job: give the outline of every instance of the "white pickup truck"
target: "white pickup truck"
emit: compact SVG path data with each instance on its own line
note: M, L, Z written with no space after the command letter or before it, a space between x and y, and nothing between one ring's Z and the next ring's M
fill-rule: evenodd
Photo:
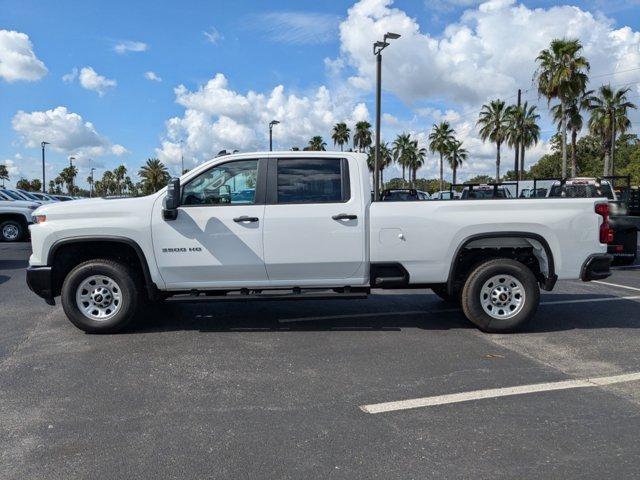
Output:
M157 301L269 298L363 298L372 288L431 289L445 299L460 303L465 315L484 332L512 331L533 317L539 302L540 288L551 290L558 279L598 279L608 277L611 258L606 252L609 236L607 199L543 199L371 202L369 173L365 154L328 152L265 152L229 155L212 160L171 181L168 187L143 198L97 199L41 206L33 215L37 223L30 227L33 251L27 273L28 286L52 305L58 295L69 320L86 332L111 332L122 328L140 308Z

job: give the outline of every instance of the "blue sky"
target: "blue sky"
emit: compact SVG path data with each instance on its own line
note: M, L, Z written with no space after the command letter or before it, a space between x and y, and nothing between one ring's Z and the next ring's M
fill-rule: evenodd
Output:
M572 2L573 10L562 2L493 0L483 4L473 0L271 1L111 2L2 0L0 4L0 161L9 165L13 182L20 176L39 177L39 139L55 142L48 154L48 178L66 164L68 155L77 156L83 181L91 164L101 170L124 163L133 174L146 158L158 156L177 172L181 139L187 167L211 157L220 148L258 149L266 147L266 120L281 114L283 123L274 130L277 147L303 146L312 133L322 135L331 148L330 125L339 120L373 119L373 58L368 50L378 34L393 29L403 32L403 38L385 52L384 141L405 130L423 142L432 123L444 118L451 121L473 156L462 177L491 171L494 148L480 142L474 129L475 113L487 98L512 96L518 86L524 89L526 99L547 110L530 88L535 53L553 37L569 32L583 39L594 72L603 80L630 84L636 95L640 63L640 3L633 1L600 1ZM533 162L548 148L542 141L529 156ZM11 63L16 49L29 57L19 64ZM420 176L432 176L435 171L432 157ZM544 116L543 137L548 138L553 128Z

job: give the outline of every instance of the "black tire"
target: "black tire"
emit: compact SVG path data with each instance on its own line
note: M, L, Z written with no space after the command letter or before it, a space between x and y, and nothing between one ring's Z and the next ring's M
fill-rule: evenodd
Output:
M492 333L511 332L521 328L535 315L540 299L540 289L536 278L530 269L522 263L509 259L492 259L477 265L471 272L467 278L461 296L462 309L468 319L483 331ZM485 311L482 304L483 286L493 278L501 275L510 276L516 279L521 285L524 293L521 306L514 308L513 316L506 318L496 318ZM495 308L495 316L499 311L511 315L507 307L495 307L490 304L487 308Z
M127 266L115 261L107 259L97 259L84 262L75 267L66 277L63 283L61 294L61 302L66 315L75 326L88 333L114 333L121 330L135 317L139 303L140 290L137 275ZM76 301L76 293L83 282L94 275L104 276L113 280L117 285L120 295L117 312L107 319L103 320L96 320L85 315L80 309Z
M432 291L445 302L453 304L460 304L460 292L456 292L452 295L448 293L446 285L441 285L443 286L432 287Z
M0 240L7 242L16 242L20 241L24 239L27 231L27 229L23 222L21 222L18 220L9 219L0 223Z

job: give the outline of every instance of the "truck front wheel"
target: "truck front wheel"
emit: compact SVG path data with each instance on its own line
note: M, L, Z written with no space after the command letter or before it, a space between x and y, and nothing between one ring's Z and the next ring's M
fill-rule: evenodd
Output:
M113 333L123 328L135 315L138 303L139 292L136 282L136 275L126 265L107 259L85 261L75 267L66 277L63 283L61 294L61 302L66 315L75 326L88 333Z
M540 297L540 292L537 280L531 270L522 263L509 259L492 259L478 265L470 274L465 283L462 294L462 309L467 318L482 330L486 332L508 332L516 330L525 324L534 316L538 306Z

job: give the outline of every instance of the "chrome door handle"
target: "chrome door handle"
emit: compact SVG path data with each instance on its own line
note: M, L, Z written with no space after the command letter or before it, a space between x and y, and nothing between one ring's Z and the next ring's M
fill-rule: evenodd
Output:
M260 218L256 217L243 216L239 217L233 218L233 221L237 223L252 222L258 222Z
M341 213L343 214L340 214L332 216L332 219L335 220L339 221L340 220L353 220L357 219L357 215L351 214L347 214Z

